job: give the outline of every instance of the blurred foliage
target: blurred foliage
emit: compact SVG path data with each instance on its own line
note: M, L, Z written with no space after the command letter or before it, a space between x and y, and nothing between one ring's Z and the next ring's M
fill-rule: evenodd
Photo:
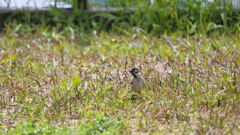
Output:
M233 33L239 30L240 15L234 7L233 9L231 4L224 4L218 1L213 2L194 0L172 0L168 2L165 0L155 0L154 4L151 5L148 0L137 1L125 0L118 1L109 1L108 6L111 7L124 7L121 10L104 12L99 10L91 11L91 10L94 5L88 4L89 10L85 11L76 8L73 10L68 10L52 8L52 11L43 13L37 11L31 14L29 11L1 14L0 19L1 19L0 28L3 32L5 27L9 22L14 20L18 24L27 24L34 32L34 28L37 24L44 28L55 26L59 26L60 29L69 26L73 28L75 32L86 33L90 33L94 30L99 31L115 31L122 32L122 30L130 32L135 32L137 28L149 33L161 34L176 32L188 34L201 33L211 33L215 31L223 33Z

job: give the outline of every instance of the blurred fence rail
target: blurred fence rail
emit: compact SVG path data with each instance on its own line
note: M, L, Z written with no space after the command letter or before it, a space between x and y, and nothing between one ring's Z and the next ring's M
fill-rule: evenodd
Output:
M69 9L69 10L73 9L74 5L76 2L79 8L81 4L82 4L85 10L88 10L93 12L100 11L105 12L110 11L124 10L128 7L128 10L135 11L137 8L147 4L148 5L153 8L156 2L160 7L162 3L168 4L173 3L178 6L182 8L185 8L190 5L196 3L201 4L206 8L212 4L218 4L221 9L221 6L229 6L238 11L240 11L240 0L0 0L0 13L8 12L21 11L25 11L26 9L31 12L33 12L36 10L43 12L47 12L51 10L52 6L61 9Z

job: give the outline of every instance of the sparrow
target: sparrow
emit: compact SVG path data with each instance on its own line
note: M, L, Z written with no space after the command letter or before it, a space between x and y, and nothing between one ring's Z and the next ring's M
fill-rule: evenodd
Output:
M141 94L141 90L143 89L144 85L144 79L141 75L140 70L137 68L135 67L133 68L129 71L133 76L131 83L131 91L137 92L137 93Z

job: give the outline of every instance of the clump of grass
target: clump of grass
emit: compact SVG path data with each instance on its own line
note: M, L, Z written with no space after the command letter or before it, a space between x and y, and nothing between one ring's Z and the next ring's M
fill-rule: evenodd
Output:
M25 123L20 123L11 130L9 126L9 134L116 134L121 133L125 126L123 122L119 123L112 119L107 119L109 118L104 117L100 114L94 114L94 116L96 116L97 120L92 122L83 124L79 127L71 128L64 125L61 125L61 127L59 127L53 124L50 125L49 123L42 121L38 122L37 124L33 122L28 122L24 124Z
M118 0L120 1L111 1L108 6L123 7L124 10L104 12L96 11L91 11L91 5L88 11L84 11L76 8L70 11L62 10L54 8L48 13L43 13L36 11L35 13L25 12L18 12L11 14L5 14L1 16L1 20L5 20L0 23L0 30L5 31L5 25L14 21L18 24L24 24L23 26L28 32L32 32L36 31L36 24L40 25L43 29L48 29L52 26L57 26L58 30L66 29L68 26L81 34L88 34L94 31L100 32L103 31L112 31L120 33L124 33L124 31L135 33L140 31L144 31L149 33L153 33L157 35L162 34L179 32L182 35L191 35L197 33L208 34L217 33L224 34L235 33L239 31L239 20L239 14L237 10L231 2L226 0L225 4L218 1L210 2L207 0L202 1L182 0L183 1L176 0L172 0L168 2L165 0L155 0L154 6L150 6L148 0L140 1ZM132 8L136 8L133 11Z

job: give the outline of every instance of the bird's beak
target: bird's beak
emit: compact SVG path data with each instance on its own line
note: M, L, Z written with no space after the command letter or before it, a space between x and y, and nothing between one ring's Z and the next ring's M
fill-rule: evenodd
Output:
M131 73L132 73L132 70L128 71Z

